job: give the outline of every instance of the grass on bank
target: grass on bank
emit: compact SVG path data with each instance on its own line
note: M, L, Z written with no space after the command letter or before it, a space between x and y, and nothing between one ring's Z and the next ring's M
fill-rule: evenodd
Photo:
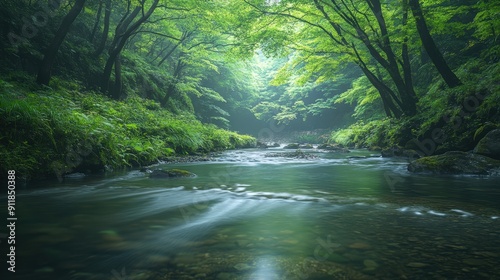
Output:
M221 150L254 146L256 142L255 138L220 129L213 125L203 124L190 115L175 115L161 108L158 103L133 96L123 101L112 101L98 93L82 92L78 85L59 80L52 83L58 85L53 88L33 89L31 85L0 80L0 167L2 174L11 169L27 177L38 175L57 175L78 171L95 171L107 168L119 168L146 165L168 156L204 153Z

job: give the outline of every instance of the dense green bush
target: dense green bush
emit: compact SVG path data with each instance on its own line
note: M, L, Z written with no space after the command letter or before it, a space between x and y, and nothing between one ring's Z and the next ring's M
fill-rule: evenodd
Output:
M28 176L36 174L54 174L59 175L69 172L144 165L174 154L185 155L228 149L254 146L256 141L253 137L241 135L199 122L191 115L174 115L165 109L161 109L158 103L137 97L131 97L123 101L113 101L99 94L91 92L82 92L78 85L65 81L56 81L54 89L45 88L36 90L0 80L0 147L2 172L8 169L14 169L19 173Z

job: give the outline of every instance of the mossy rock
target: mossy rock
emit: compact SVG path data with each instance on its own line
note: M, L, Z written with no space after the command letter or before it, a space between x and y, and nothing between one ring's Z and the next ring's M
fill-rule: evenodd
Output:
M457 151L451 151L444 154L424 157L411 162L408 167L408 171L415 173L453 174L476 175L489 175L498 173L500 169L500 160L496 160L482 155Z
M299 149L300 145L297 143L291 143L289 144L282 148L285 149Z
M323 144L321 144L317 146L317 149L322 149L326 150L335 149L339 148L339 146L325 143Z
M344 153L350 152L348 149L341 146L337 144L321 144L317 146L317 149L326 150L336 152L346 152Z
M474 149L474 153L490 157L496 159L500 160L500 129L495 129L486 134L478 143Z
M149 176L151 178L169 178L196 177L197 175L188 171L180 169L156 169L151 172Z
M265 149L269 147L269 145L263 142L257 141L256 147L259 148Z
M312 149L314 148L313 145L309 144L303 144L298 146L300 147L298 148L303 149Z

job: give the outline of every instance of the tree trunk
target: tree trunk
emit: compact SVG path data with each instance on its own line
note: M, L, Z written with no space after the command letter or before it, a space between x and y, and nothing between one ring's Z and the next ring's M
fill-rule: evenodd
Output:
M126 36L126 30L128 26L132 21L139 13L141 9L140 7L136 7L132 13L128 15L126 19L122 20L121 24L117 26L115 33L115 37L110 47L109 56L106 63L103 73L103 78L101 86L102 91L105 92L108 90L108 85L114 63L121 52L124 46L126 41L130 35Z
M113 99L118 100L121 98L122 94L122 87L121 68L121 62L120 57L119 55L116 59L114 68L115 70L115 83L113 91Z
M409 56L408 45L408 39L409 41L408 35L406 31L408 20L408 0L403 0L403 8L402 23L405 34L404 35L402 45L402 50L403 70L405 83L407 88L409 88L413 89L413 82L411 69L411 65Z
M102 12L103 0L100 0L99 3L98 10L96 15L96 19L91 33L89 37L89 41L92 43L95 37L95 35L97 31L99 25Z
M367 47L372 55L375 54L374 57L387 71L391 77L397 89L403 104L402 108L405 114L411 116L416 114L416 95L410 79L409 85L408 82L407 75L411 75L411 68L403 68L403 76L402 76L399 68L396 56L392 48L389 34L387 30L387 26L382 12L382 8L380 0L367 0L371 9L377 20L381 34L381 41L382 45L381 48L386 55L387 60L380 55L372 45L372 44L362 31L360 26L358 26L357 31L360 37Z
M158 64L158 66L161 66L164 61L173 53L182 42L182 40L178 42L167 52L167 53L161 60Z
M401 110L394 104L394 100L402 107L400 102L390 88L389 88L372 73L368 69L363 66L360 66L362 71L371 83L378 91L383 103L384 109L386 111L386 115L389 117L393 116L397 118L401 118L402 114Z
M399 117L403 113L410 116L416 114L416 105L417 99L413 87L408 88L400 71L397 58L392 48L385 20L383 16L381 3L380 0L365 0L376 19L381 33L377 34L378 38L373 39L366 33L365 28L354 16L355 12L349 9L347 1L342 0L338 2L334 0L331 0L332 4L328 5L349 25L354 29L353 35L363 43L374 60L386 70L397 89L399 97L395 95L394 91L384 84L384 82L372 74L357 52L354 43L348 43L344 35L344 28L335 20L330 17L319 0L314 0L315 5L335 31L340 39L335 39L330 33L326 31L336 44L340 44L353 49L357 58L357 63L361 68L369 80L379 92L385 105L393 112L394 116ZM379 45L382 52L375 46Z
M117 49L115 49L111 52L107 61L104 69L103 74L101 85L101 89L104 93L108 91L109 82L114 63L115 63L116 59L120 53L122 48L123 48L122 44L120 44Z
M98 57L101 54L105 47L108 36L110 23L111 9L111 0L106 0L105 14L104 19L104 26L102 36L99 45L95 51L94 53L94 57Z
M409 0L409 4L414 18L415 18L417 29L423 45L427 53L440 74L445 81L447 85L451 88L458 86L462 84L458 77L454 73L446 62L443 56L437 47L430 33L427 25L420 5L419 0Z
M400 109L402 106L401 102L392 90L384 84L382 80L378 78L373 72L369 70L367 66L360 56L355 47L353 47L355 54L358 59L357 64L373 86L377 89L381 98L387 116L390 117L395 116L393 117L400 118L402 114ZM394 104L395 101L398 105Z
M183 70L186 65L182 60L182 53L181 56L178 60L175 67L173 72L172 77L173 78L166 91L160 103L162 107L166 107L170 98L175 95L176 87L182 75Z
M121 52L127 41L133 33L135 31L150 17L158 5L159 0L154 0L154 1L146 13L144 13L144 6L142 6L142 15L137 21L132 24L131 23L136 16L139 12L141 7L136 8L133 13L126 18L117 28L117 31L115 35L115 38L110 49L110 53L103 72L101 84L101 91L106 92L108 91L108 85L113 66L118 56Z
M70 27L83 8L86 0L76 0L75 4L64 18L51 43L44 53L44 57L38 72L37 79L37 84L48 85L51 77L51 69L56 57L58 51L68 32Z

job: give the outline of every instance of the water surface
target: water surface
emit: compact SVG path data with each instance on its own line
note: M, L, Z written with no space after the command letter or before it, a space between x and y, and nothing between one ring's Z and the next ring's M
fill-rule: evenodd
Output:
M500 248L500 179L484 177L412 175L407 173L405 160L369 157L370 152L361 150L346 154L314 152L319 158L307 160L265 156L271 151L280 153L284 150L250 150L226 151L217 161L162 166L168 168L182 168L198 174L197 178L151 179L137 170L107 177L99 176L68 180L62 183L48 182L41 186L19 190L17 198L16 259L16 279L310 279L500 279L498 263ZM5 210L6 199L3 195L0 207ZM347 158L353 156L369 156L364 158Z

